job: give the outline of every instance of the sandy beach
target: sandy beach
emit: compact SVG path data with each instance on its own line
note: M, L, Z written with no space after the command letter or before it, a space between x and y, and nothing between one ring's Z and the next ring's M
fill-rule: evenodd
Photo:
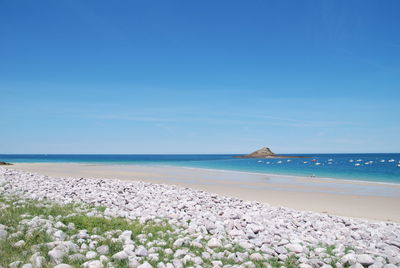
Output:
M177 185L218 194L229 197L235 197L245 200L262 202L275 206L281 206L306 211L312 211L341 216L378 220L400 222L400 214L398 209L400 205L400 185L368 182L364 182L319 178L312 178L228 171L162 166L110 165L63 163L20 163L12 166L13 169L33 172L54 177L95 178L109 178Z

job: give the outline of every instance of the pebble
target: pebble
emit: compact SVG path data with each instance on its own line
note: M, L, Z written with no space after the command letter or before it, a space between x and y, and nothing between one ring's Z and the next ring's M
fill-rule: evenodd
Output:
M57 264L61 263L62 260L65 255L66 255L65 252L64 252L60 250L54 249L50 251L49 250L48 254L52 263Z
M106 255L109 253L109 247L107 245L103 245L98 247L96 248L98 249L96 249L99 254Z
M111 257L114 259L119 260L123 260L128 259L128 255L125 251L121 251L116 253Z
M143 257L148 255L148 252L146 248L142 246L139 246L136 250L135 252L137 256Z
M55 268L72 268L72 266L67 264L59 264L55 266L53 267Z
M213 248L222 247L222 244L220 240L216 238L212 238L208 241L207 245L208 247Z
M144 262L144 263L138 266L138 268L153 268L153 266L147 262Z

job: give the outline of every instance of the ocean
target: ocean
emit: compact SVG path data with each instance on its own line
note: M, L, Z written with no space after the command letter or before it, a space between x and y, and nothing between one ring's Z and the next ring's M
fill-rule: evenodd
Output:
M179 155L79 155L31 154L27 155L20 154L16 155L4 154L0 154L0 161L4 161L14 163L54 163L58 162L75 163L88 163L109 164L132 165L163 165L225 170L233 170L237 171L274 174L306 176L364 181L368 181L392 183L400 183L400 153L375 153L373 154L298 154L309 158L255 159L238 159L231 157L234 155L220 154L213 154L207 155L201 154Z

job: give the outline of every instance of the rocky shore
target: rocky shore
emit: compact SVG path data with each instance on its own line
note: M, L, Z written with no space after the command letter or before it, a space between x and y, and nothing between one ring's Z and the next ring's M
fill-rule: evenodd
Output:
M153 184L136 181L129 182L110 179L70 178L54 178L0 167L0 256L10 256L9 260L0 257L0 264L4 267L56 267L60 268L75 267L166 267L170 268L187 267L338 267L398 267L400 263L400 224L368 221L274 207L264 204L219 196L200 191L168 185Z

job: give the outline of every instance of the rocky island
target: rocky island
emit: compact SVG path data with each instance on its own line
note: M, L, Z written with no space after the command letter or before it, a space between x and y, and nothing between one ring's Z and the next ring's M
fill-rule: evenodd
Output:
M11 163L3 162L5 161L0 161L0 165L13 165Z
M304 156L300 156L282 155L277 155L271 151L268 147L264 147L247 155L242 155L234 156L234 158L308 158Z

